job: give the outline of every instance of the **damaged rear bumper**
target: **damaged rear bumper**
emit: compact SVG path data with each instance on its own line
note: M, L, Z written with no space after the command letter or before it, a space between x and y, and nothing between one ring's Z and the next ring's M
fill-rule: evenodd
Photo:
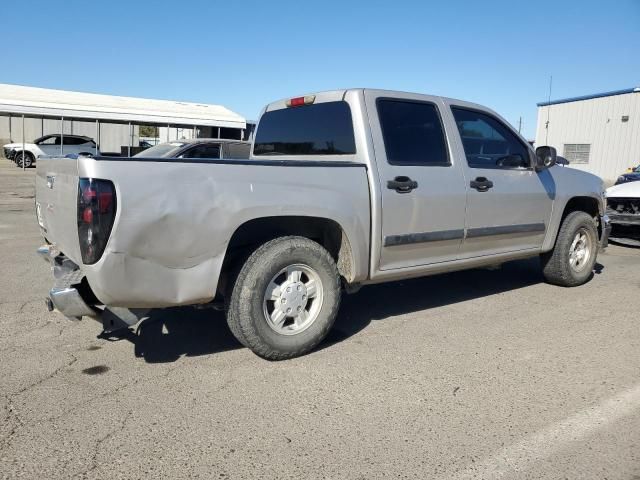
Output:
M148 309L130 309L104 306L98 303L85 279L85 275L79 267L60 252L52 245L44 245L37 250L38 254L50 264L55 280L54 286L50 289L49 294L45 301L49 311L57 310L70 320L79 320L83 317L89 317L102 322L104 330L108 332L133 325L146 315Z
M71 320L79 320L84 316L98 317L99 312L94 308L87 304L77 287L81 284L84 276L78 266L66 258L57 251L53 245L43 245L36 251L40 256L51 265L52 270L55 280L54 286L49 290L49 296L45 299L47 307L50 311L57 310Z
M49 297L45 300L50 311L57 310L71 320L79 320L84 316L98 317L97 312L86 303L76 288L70 287L53 287L49 293Z

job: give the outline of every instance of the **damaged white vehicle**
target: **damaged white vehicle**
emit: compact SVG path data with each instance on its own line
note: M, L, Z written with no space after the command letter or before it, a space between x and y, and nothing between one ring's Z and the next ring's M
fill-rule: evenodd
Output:
M612 226L611 239L629 245L640 246L640 181L620 184L610 187L607 191L607 213L610 219Z

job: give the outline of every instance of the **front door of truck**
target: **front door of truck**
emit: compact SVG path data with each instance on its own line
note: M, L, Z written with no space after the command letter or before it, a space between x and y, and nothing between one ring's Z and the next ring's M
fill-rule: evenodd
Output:
M390 270L456 260L464 233L465 207L465 182L462 170L451 154L450 144L441 117L442 102L434 97L365 90L365 98L372 136L381 194L381 248L379 260L379 270Z
M468 181L466 185L467 193L466 234L460 253L460 259L481 256L486 256L540 248L544 239L555 193L555 187L550 171L536 172L533 168L533 152L527 144L499 118L485 111L475 109L471 106L452 104L450 112L457 127L455 134L460 163L466 164Z

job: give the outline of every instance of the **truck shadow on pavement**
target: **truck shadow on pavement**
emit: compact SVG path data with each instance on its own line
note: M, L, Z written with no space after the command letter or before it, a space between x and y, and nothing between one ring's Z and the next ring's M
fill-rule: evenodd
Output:
M497 270L480 269L464 271L365 287L356 294L344 295L342 305L333 329L317 350L321 350L351 337L364 329L373 321L382 321L389 318L516 290L543 282L538 258L507 263ZM135 355L150 363L176 362L180 357L207 355L242 348L228 329L223 312L208 309L200 310L189 306L151 311L148 319L140 323L136 331L126 330L110 338L114 340L126 339L134 344ZM596 263L595 274L602 273L603 266Z
M319 349L325 348L353 336L373 321L384 320L388 318L444 306L478 298L487 297L523 288L544 282L539 259L531 259L509 262L496 269L483 268L450 273L365 287L357 294L344 296L339 315L333 328ZM605 267L597 262L594 269L594 274L600 274Z

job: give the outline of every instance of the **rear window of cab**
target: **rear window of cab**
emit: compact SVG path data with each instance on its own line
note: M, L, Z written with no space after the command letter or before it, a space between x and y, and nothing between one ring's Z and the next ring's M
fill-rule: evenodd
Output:
M335 101L287 108L267 112L261 116L254 144L254 156L311 155L348 155L356 153L353 124L350 107L346 101Z

